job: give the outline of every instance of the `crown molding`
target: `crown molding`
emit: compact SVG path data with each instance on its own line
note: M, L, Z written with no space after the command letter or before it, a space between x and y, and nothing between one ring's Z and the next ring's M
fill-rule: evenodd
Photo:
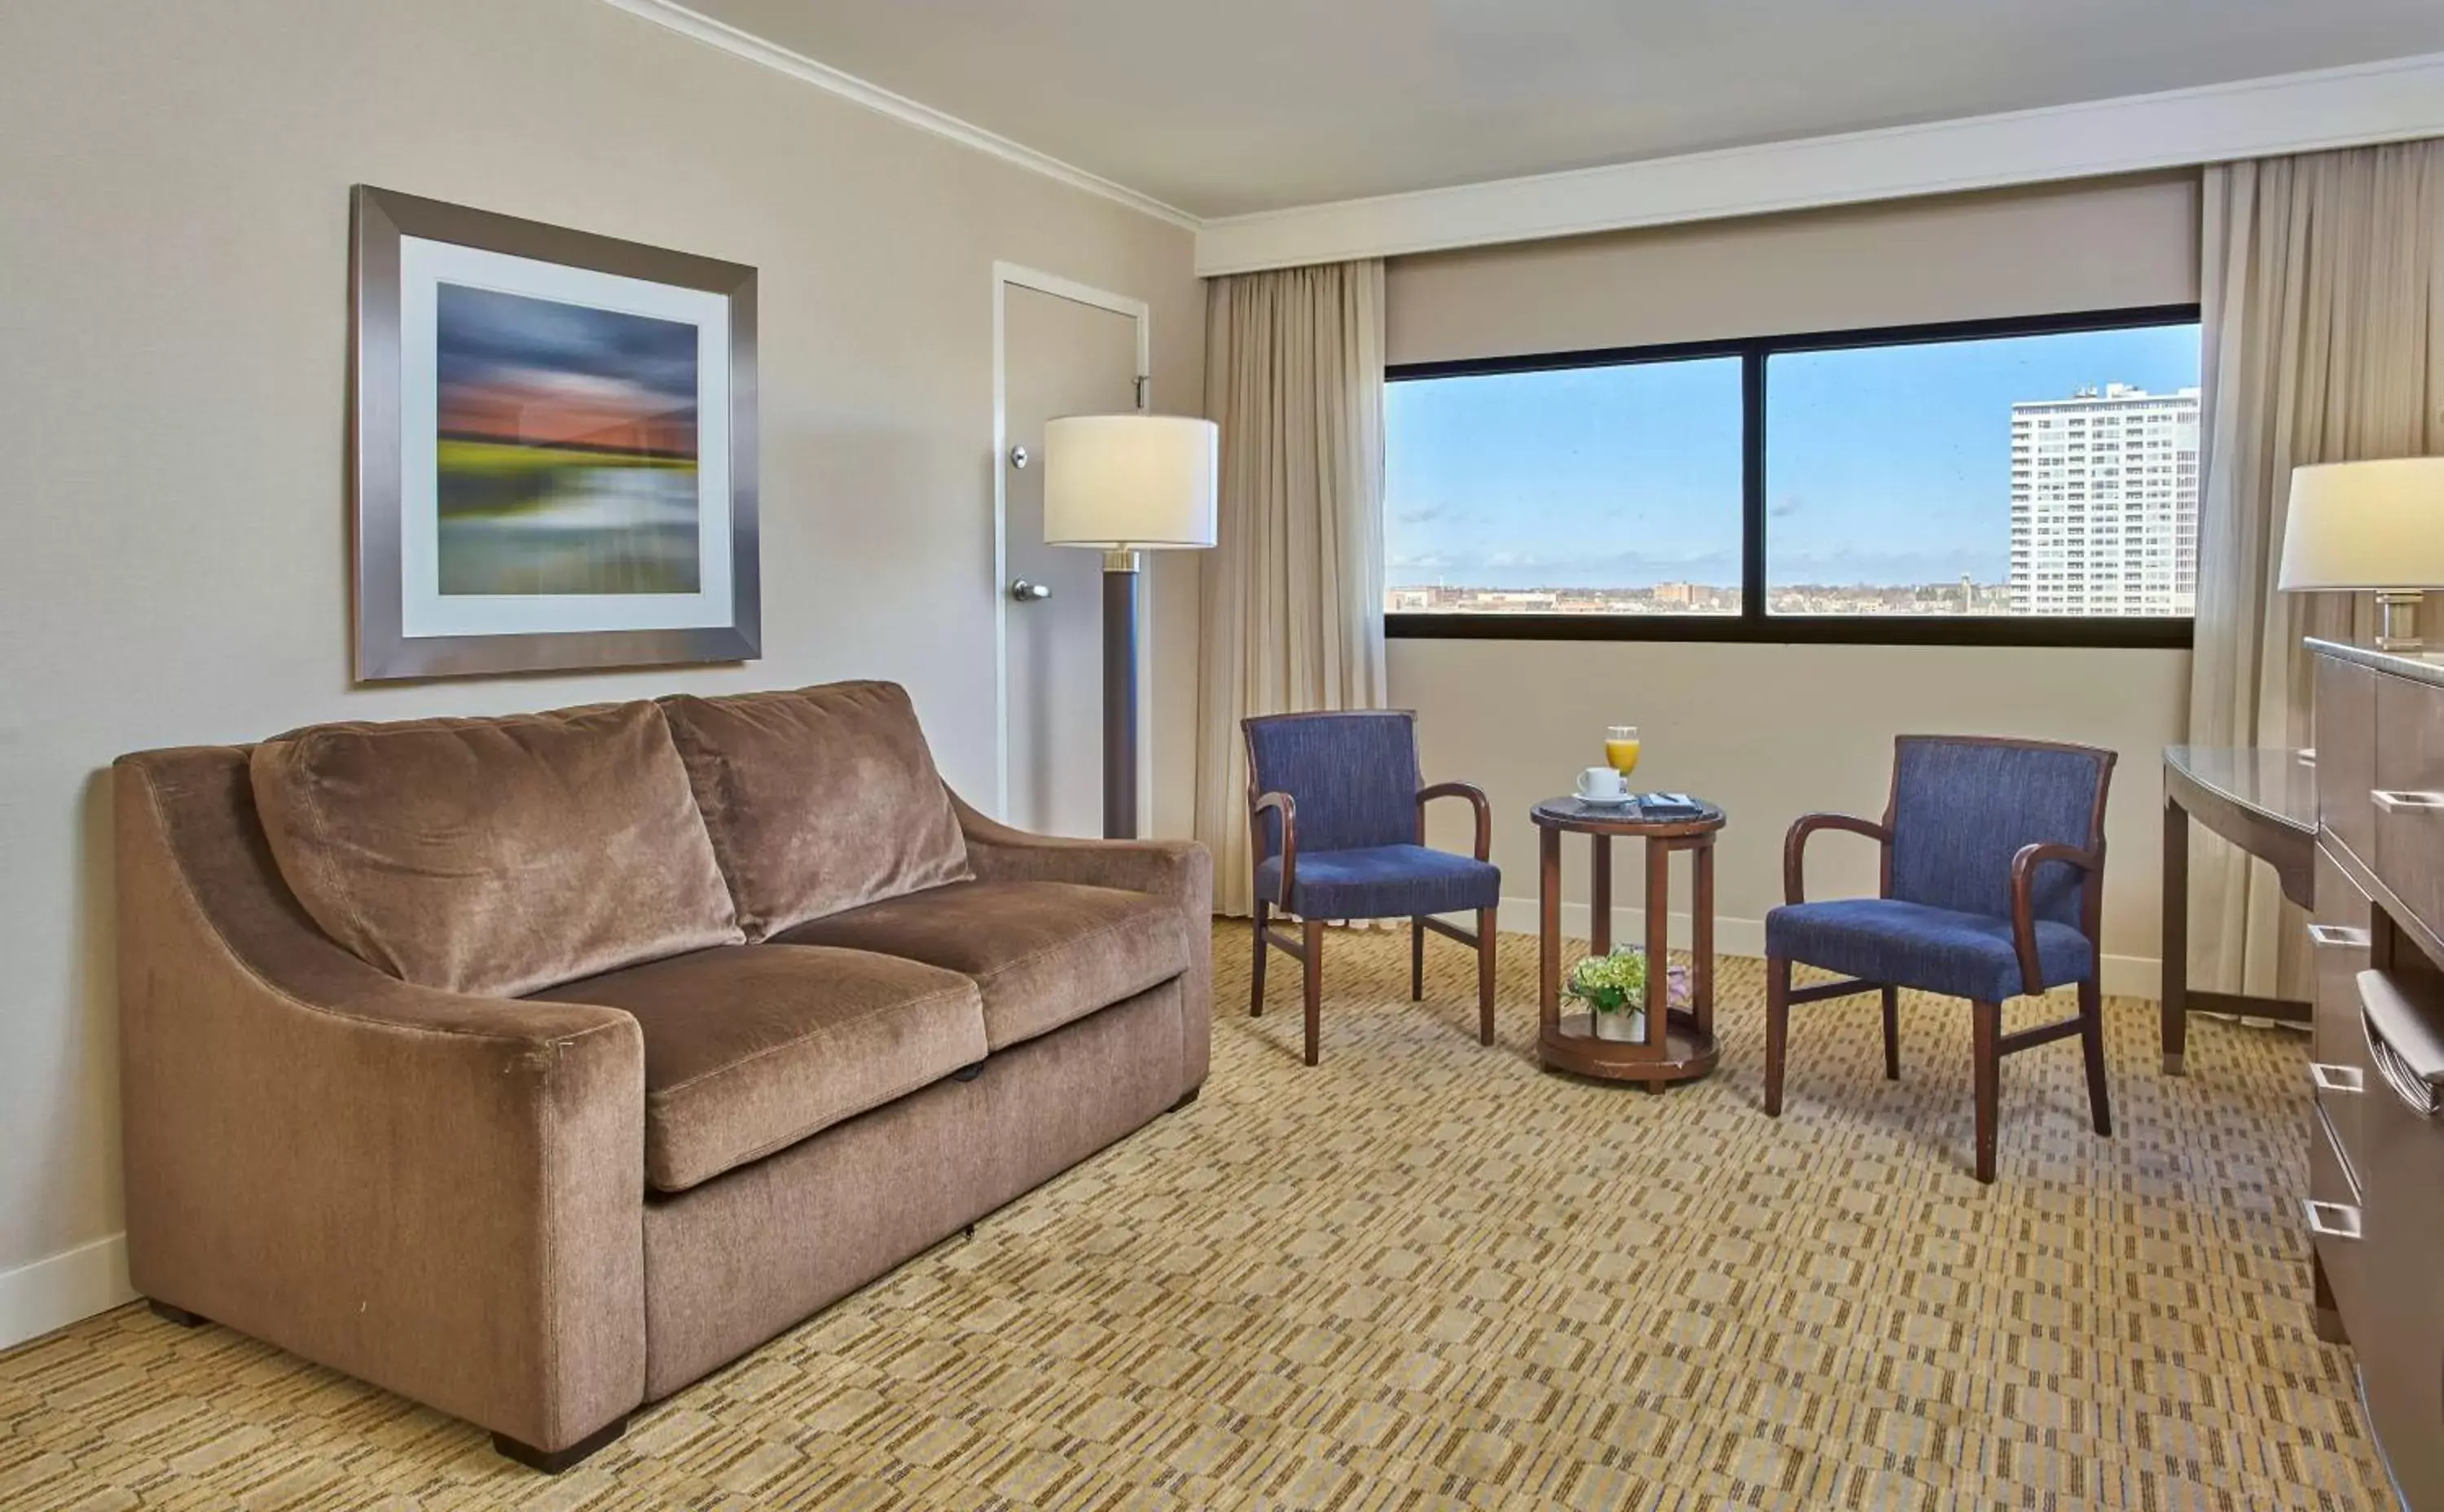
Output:
M604 0L609 5L709 46L787 75L866 108L1069 186L1109 199L1185 230L1195 230L1203 224L1196 218L1159 200L689 9L674 0Z
M1206 276L2154 170L2444 135L2444 53L2157 93L1843 134L1206 220L1196 233L1196 272Z

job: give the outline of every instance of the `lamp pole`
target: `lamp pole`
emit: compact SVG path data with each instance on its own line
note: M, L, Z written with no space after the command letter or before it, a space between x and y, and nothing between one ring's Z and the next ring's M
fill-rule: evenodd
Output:
M1102 779L1103 834L1106 839L1135 839L1138 835L1138 716L1139 597L1142 554L1136 549L1120 548L1103 552L1102 572L1103 656L1102 663Z

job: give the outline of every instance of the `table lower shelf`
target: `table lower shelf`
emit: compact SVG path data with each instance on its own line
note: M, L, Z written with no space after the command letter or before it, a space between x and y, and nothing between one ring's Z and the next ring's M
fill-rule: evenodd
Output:
M1606 1079L1660 1084L1699 1079L1713 1072L1720 1056L1713 1033L1699 1027L1692 1012L1674 1008L1667 1018L1665 1042L1660 1047L1595 1038L1589 1014L1564 1015L1553 1028L1539 1035L1540 1062L1545 1068Z

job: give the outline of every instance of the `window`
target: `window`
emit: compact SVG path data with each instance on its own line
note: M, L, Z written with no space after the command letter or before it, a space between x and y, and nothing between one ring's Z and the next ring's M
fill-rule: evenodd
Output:
M2168 308L1396 368L1386 394L1386 627L1392 635L2186 645L2194 603L2200 353L2194 307Z
M1436 614L1739 615L1741 603L1743 479L1742 363L1736 355L1443 377L1391 385L1386 396L1385 578L1389 611Z

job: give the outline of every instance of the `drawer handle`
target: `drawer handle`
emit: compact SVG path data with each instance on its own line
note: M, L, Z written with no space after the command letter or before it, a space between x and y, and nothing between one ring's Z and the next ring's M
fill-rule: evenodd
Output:
M2310 1079L2320 1092L2358 1094L2364 1092L2364 1074L2359 1067L2312 1061L2309 1066Z
M2306 1224L2313 1235L2324 1238L2357 1241L2362 1237L2361 1208L2348 1205L2307 1199L2302 1202Z
M2307 926L2307 931L2314 946L2326 949L2366 949L2372 944L2371 932L2365 929L2342 925L2313 923Z
M2444 792L2426 790L2371 790L2371 799L2378 808L2389 813L2405 810L2430 810L2444 809Z

